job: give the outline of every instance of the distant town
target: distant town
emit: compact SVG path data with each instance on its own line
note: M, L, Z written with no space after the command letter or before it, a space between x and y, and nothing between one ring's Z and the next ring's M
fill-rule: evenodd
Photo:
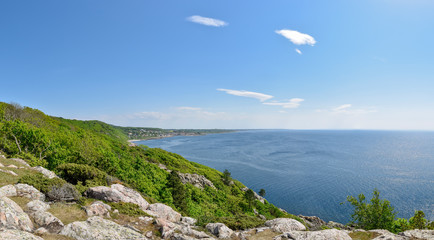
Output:
M216 129L171 129L151 128L129 127L122 127L122 131L127 134L130 140L137 140L154 139L170 137L177 136L194 136L210 134L221 133L233 132L236 130Z

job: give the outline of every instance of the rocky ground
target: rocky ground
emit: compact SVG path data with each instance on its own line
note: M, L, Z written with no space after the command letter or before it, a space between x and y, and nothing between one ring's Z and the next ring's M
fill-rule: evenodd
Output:
M149 203L137 192L120 184L114 184L109 187L105 186L94 187L87 190L84 195L91 201L83 206L72 202L48 202L45 195L32 186L25 184L17 184L18 178L27 174L39 172L50 178L58 177L54 173L41 167L30 167L23 159L10 159L0 156L0 239L20 240L25 239L67 239L87 240L120 239L163 239L184 240L207 239L258 240L273 239L277 240L286 239L314 239L318 240L335 239L345 240L358 239L388 239L392 240L429 239L434 239L434 231L424 230L413 230L404 232L397 235L384 230L375 230L369 231L355 230L341 224L332 222L326 223L317 217L298 216L306 222L303 224L293 219L280 218L267 221L262 227L241 231L233 231L222 223L210 223L203 227L196 226L196 219L181 215L170 207L161 203ZM121 213L106 203L121 202L135 204L144 212L143 216L129 216ZM183 182L192 182L199 187L210 184L203 176L191 174L183 176Z

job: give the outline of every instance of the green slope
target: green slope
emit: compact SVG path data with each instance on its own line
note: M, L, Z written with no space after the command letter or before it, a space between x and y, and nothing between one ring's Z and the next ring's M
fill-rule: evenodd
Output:
M28 159L31 165L39 165L55 171L60 164L73 163L89 165L104 171L108 174L117 178L144 194L150 201L161 202L172 206L185 215L198 218L200 223L216 221L224 222L234 228L243 228L255 226L264 222L254 212L254 208L262 215L269 219L277 217L294 217L279 211L273 204L248 201L242 189L244 185L236 180L230 185L223 184L223 173L211 168L186 160L182 156L159 149L154 149L143 147L130 147L127 142L128 136L121 128L98 121L86 121L72 120L48 116L38 110L13 104L0 103L0 151L9 156L14 156ZM171 174L160 168L157 164L163 164L176 173L196 173L204 176L210 180L216 188L206 187L202 190L190 184L180 184L176 174ZM84 182L85 187L91 186L93 182Z

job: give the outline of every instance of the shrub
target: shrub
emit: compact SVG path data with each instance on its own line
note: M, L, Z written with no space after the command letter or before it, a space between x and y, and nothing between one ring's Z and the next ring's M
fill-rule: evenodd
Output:
M385 200L381 200L379 197L380 193L376 188L373 193L373 196L369 203L365 202L366 198L363 194L359 194L357 198L350 196L347 197L347 201L354 206L354 213L351 215L352 219L352 223L356 223L360 227L367 230L376 229L386 229L393 232L393 225L396 213L394 212L394 208L391 206L389 201Z
M99 170L99 169L88 165L71 163L68 163L59 165L56 169L60 176L69 182L75 185L79 182L85 183L86 186L101 186L99 185L107 186L107 181L106 177L108 175L103 171Z
M135 217L136 216L149 216L144 211L140 209L138 205L131 203L121 202L117 203L113 202L108 202L107 204L111 206L113 209L117 209L118 210L120 214L124 214L126 215Z
M66 183L60 186L58 185L53 186L50 191L46 193L47 198L52 201L78 201L81 196L77 189L71 184L70 183Z
M409 223L407 219L403 218L399 218L395 221L394 222L393 227L393 231L391 232L400 233L398 232L403 232L407 230L411 229L410 223Z
M409 222L412 229L423 229L427 227L427 219L425 219L425 214L424 212L419 210L420 211L415 211L415 212L414 216L409 219Z

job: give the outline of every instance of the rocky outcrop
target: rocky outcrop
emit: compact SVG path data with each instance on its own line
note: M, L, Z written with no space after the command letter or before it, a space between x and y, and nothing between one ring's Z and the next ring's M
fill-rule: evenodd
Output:
M145 212L150 215L155 217L158 218L164 219L171 222L176 222L180 221L182 216L177 212L171 208L171 207L161 203L154 203L156 204L151 204Z
M409 237L401 236L394 234L386 230L380 229L378 230L371 230L368 232L373 232L378 234L380 235L376 237L372 240L410 240L410 238Z
M18 204L6 197L2 197L0 200L0 228L14 229L21 230L29 232L33 230L33 224L28 215L22 210Z
M145 236L129 228L123 227L118 224L100 217L95 216L89 218L85 221L79 222L74 222L69 224L64 227L60 234L79 240L104 240L108 239L115 240L122 240L126 239L133 240L148 240Z
M0 239L15 240L43 240L43 238L36 236L30 233L24 231L7 229L8 230L0 230Z
M112 202L124 202L136 204L143 210L145 210L148 208L149 204L139 193L134 190L119 184L114 184L110 187L101 186L89 188L85 193L86 196L92 198Z
M106 217L110 217L110 213L111 207L108 205L100 201L96 201L91 204L91 205L84 207L87 216L97 216Z
M318 217L316 216L309 216L297 215L302 219L303 219L308 226L309 230L322 230L322 226L325 226L326 224L327 223Z
M203 232L193 229L191 226L177 223L175 223L160 218L155 221L155 226L160 230L162 238L165 239L212 239L209 235Z
M21 197L25 197L34 200L39 200L44 201L45 199L45 195L38 190L32 186L25 184L17 184L13 185L15 186L17 194L17 196Z
M17 192L15 187L12 185L7 185L0 188L0 197L10 197L17 196Z
M345 231L341 231L336 229L327 229L329 230L315 231L292 231L286 232L283 234L275 237L273 240L281 240L285 239L298 240L332 240L330 239L337 240L352 240L352 239Z
M50 205L46 203L39 200L34 200L28 203L27 204L27 208L30 213L33 213L39 211L45 211L49 209L50 207Z
M197 221L196 219L189 217L182 217L181 219L181 223L185 224L186 225L195 225Z
M178 177L179 176L182 183L184 184L189 183L196 187L203 189L204 189L205 186L208 186L214 189L216 189L212 182L202 175L186 173L178 173Z
M273 231L278 232L300 231L302 231L306 230L306 228L303 224L296 220L287 218L278 218L264 222L266 226L271 228Z
M54 178L58 177L55 173L51 171L40 166L35 166L37 167L32 167L32 169L43 174L46 177L51 179Z
M400 233L401 236L405 236L411 238L428 239L434 239L434 230L422 230L416 229L414 230L408 230L402 233Z
M49 212L41 211L37 211L31 214L31 215L35 223L38 227L42 227L46 229L50 232L53 233L57 233L61 231L64 226L64 224L56 217L50 213Z
M224 224L222 223L210 223L206 225L206 229L212 233L214 235L219 238L226 239L231 237L234 232Z
M350 226L347 226L343 224L331 221L329 221L326 226L330 228L335 228L339 230L342 229L349 230L353 230L354 228Z

